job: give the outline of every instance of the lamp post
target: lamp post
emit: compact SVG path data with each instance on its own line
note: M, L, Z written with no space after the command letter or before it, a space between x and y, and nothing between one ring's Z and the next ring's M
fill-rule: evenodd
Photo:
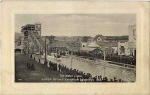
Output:
M104 62L106 59L106 47L104 47L103 52L104 58ZM106 68L104 63L104 78L105 76L105 72L106 74L105 70Z
M47 46L46 43L46 36L45 38L45 62L44 63L46 66L47 62L47 55L46 52L47 54L46 49L47 49L46 46Z
M73 60L72 55L72 51L71 54L71 67L72 69L72 64Z
M104 62L106 58L106 52L104 48Z
M104 78L105 76L105 69L106 69L104 65Z
M28 43L27 47L27 51L29 55L29 38L27 42Z

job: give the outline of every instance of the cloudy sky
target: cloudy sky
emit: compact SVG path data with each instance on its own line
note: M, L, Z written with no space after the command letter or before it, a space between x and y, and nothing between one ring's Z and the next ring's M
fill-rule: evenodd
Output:
M115 36L128 35L128 25L131 24L135 24L136 22L136 15L134 14L17 14L15 17L15 32L20 32L21 26L28 24L41 23L42 25L42 35L46 35L63 36L94 36L98 34L100 34L108 36Z

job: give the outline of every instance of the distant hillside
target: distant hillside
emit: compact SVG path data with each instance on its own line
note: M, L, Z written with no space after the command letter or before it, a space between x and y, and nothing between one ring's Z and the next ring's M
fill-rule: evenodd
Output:
M74 36L70 37L64 36L57 36L56 35L55 40L64 41L81 41L82 37L83 36Z
M70 36L72 37L64 36L56 36L55 35L54 40L61 41L73 42L77 42L75 41L79 42L84 41L82 40L86 38L85 37L88 39L92 39L92 37L88 36L90 37L86 36ZM45 39L44 35L43 37L42 35L42 39Z

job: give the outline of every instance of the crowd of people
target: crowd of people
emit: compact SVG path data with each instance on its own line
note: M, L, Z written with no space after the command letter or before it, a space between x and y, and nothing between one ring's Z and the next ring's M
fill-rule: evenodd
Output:
M60 78L63 82L63 80L66 81L70 81L74 82L72 81L79 82L123 82L123 80L119 79L118 79L115 77L111 79L109 79L105 76L100 75L98 76L93 76L89 73L86 73L82 71L80 71L76 69L70 68L66 66L63 64L58 64L54 62L50 61L49 62L45 62L44 65L48 68L49 68L50 71L56 71L60 73ZM34 64L29 62L26 62L27 68L27 69L31 70L35 70ZM34 58L31 54L30 57L31 59L32 57L35 61L35 56ZM37 62L40 63L40 62L41 61Z
M32 71L35 70L34 64L29 62L26 62L27 69L32 70Z
M118 62L121 63L133 65L136 65L136 58L133 56L118 55L116 54L106 54L105 59L108 61ZM95 53L97 54L90 52L92 53L88 52L81 52L77 51L79 52L75 52L72 54L79 56L80 56L91 59L96 58L104 60L102 59L104 59L104 55L101 53Z
M101 75L97 76L95 76L93 77L90 73L86 73L78 70L77 69L69 68L62 64L58 64L50 61L47 63L45 63L45 65L49 64L49 67L48 67L50 70L57 71L60 73L60 77L62 80L66 80L67 78L67 81L83 82L124 82L120 79L117 79L115 76L113 79L109 79L106 77L102 77Z

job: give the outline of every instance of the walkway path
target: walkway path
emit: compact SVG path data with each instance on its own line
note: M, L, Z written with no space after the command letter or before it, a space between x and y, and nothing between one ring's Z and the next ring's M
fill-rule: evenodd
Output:
M59 75L60 73L56 71L50 71L47 67L42 64L37 63L37 62L32 59L29 59L29 57L22 54L15 54L15 81L18 82L41 82L52 81L49 79L54 78L59 78ZM34 71L28 69L26 63L27 60L29 63L33 63L35 68L35 70L32 70Z

